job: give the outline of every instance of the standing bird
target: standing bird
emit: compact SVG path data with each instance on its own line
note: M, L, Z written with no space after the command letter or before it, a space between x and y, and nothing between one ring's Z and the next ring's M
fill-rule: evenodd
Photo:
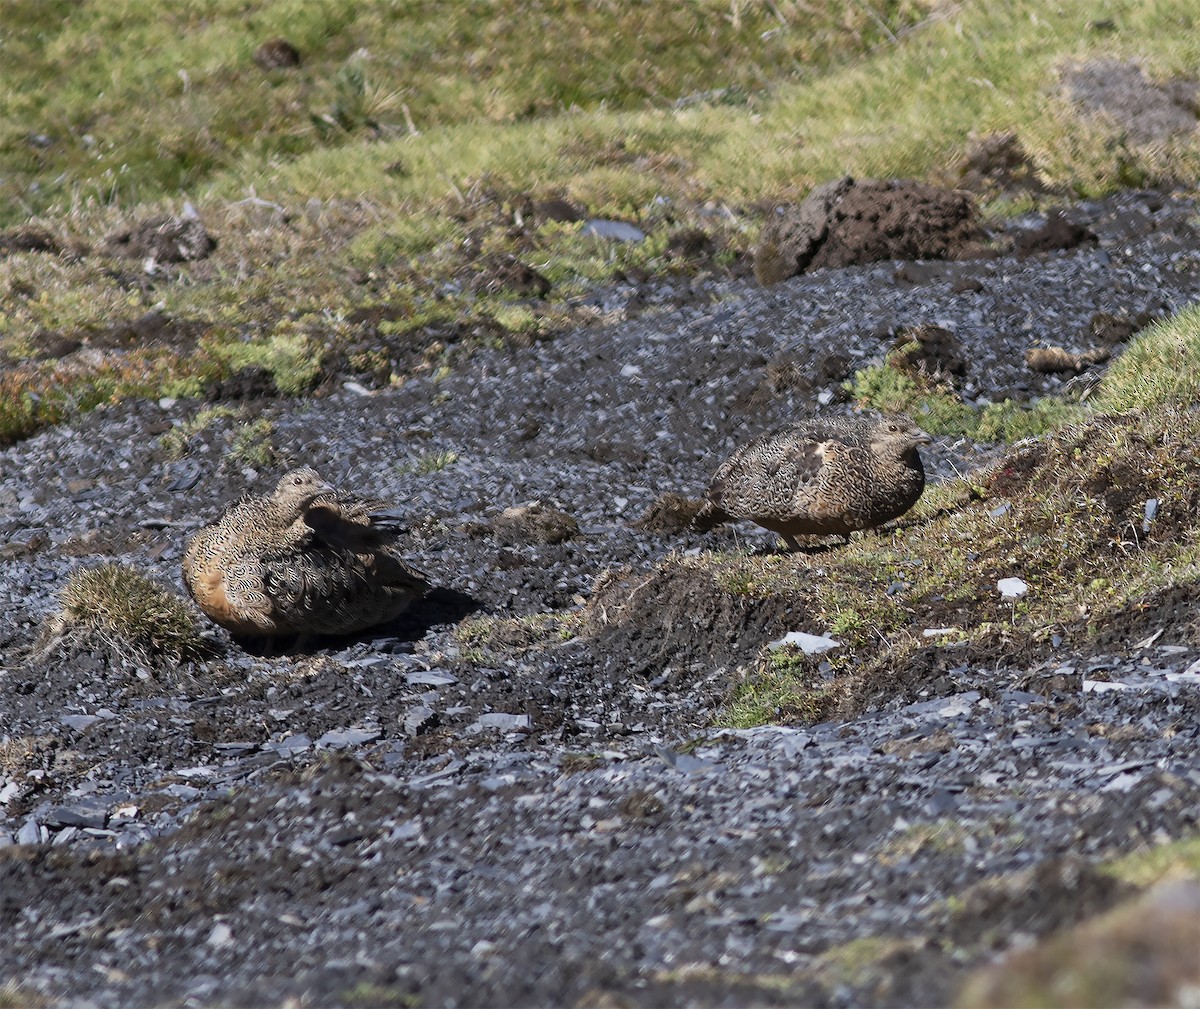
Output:
M339 493L308 466L286 472L270 495L243 499L214 524L202 528L188 540L183 561L184 580L195 601L208 616L236 635L269 637L286 634L348 634L391 620L429 589L425 578L405 564L392 547L398 531L395 515L382 503Z
M780 534L792 551L800 548L795 536L808 534L849 536L851 531L875 527L906 512L920 497L926 480L918 446L931 444L931 438L905 417L843 418L810 421L760 436L743 447L717 469L693 525L702 532L731 519L746 519Z

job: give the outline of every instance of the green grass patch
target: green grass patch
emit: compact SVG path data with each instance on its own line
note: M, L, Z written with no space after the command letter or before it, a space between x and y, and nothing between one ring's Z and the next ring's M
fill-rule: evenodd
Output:
M1053 397L1044 397L1027 404L1007 400L978 409L964 402L948 384L919 381L891 364L869 366L856 372L854 380L846 386L851 394L861 405L888 413L908 413L924 430L933 435L966 436L978 441L993 442L1010 442L1047 433L1086 418L1088 412L1082 406Z
M1173 317L1156 323L1137 335L1104 375L1094 399L1094 409L1112 413L1168 407L1193 406L1200 402L1200 304L1185 309Z
M232 342L214 346L212 351L215 357L225 362L230 373L251 367L260 367L271 373L277 387L282 394L295 396L312 389L319 377L323 349L314 337L303 331L304 320L297 321L283 320L268 338L243 342Z
M1152 847L1123 856L1102 866L1102 871L1124 881L1143 888L1150 886L1169 876L1181 876L1200 877L1200 837L1193 837Z
M727 0L665 5L554 0L342 5L263 0L249 10L238 0L161 7L147 0L116 0L83 6L61 0L10 0L5 5L5 42L0 89L7 117L0 141L0 203L9 219L90 201L128 205L198 188L220 171L236 171L249 159L272 164L313 150L345 148L473 121L508 124L597 110L672 106L677 99L693 95L692 108L744 100L780 80L799 79L869 47L923 15L931 3L889 0L864 7L842 2L729 6ZM252 60L258 44L282 34L300 51L300 65L263 70Z
M733 692L721 722L736 728L746 728L764 724L801 722L812 723L821 721L836 708L837 690L821 671L821 658L806 655L792 645L772 650Z

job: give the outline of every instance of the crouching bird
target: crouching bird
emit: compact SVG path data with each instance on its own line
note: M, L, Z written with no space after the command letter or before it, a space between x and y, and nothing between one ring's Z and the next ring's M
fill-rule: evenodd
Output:
M740 448L716 470L693 524L700 532L734 519L746 519L781 535L791 550L799 549L798 535L848 535L853 531L875 527L906 512L919 498L925 486L925 473L917 447L930 444L932 439L905 417L844 417L809 421L763 435Z
M286 472L270 495L245 498L229 509L220 520L195 532L188 540L182 565L185 583L196 602L209 617L236 635L269 638L281 635L350 634L391 620L429 589L425 577L405 564L393 546L399 530L395 514L382 502L360 498L337 491L308 466Z

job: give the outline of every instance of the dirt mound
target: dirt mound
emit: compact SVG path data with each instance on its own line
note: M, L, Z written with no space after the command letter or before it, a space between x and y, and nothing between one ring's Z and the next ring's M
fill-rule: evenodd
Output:
M103 249L109 255L124 258L142 259L147 258L166 263L174 263L206 259L217 244L197 216L185 215L180 217L164 216L153 217L134 227L111 232L104 240Z
M1134 645L1149 638L1166 645L1200 645L1200 581L1153 590L1133 604L1105 616L1092 640L1093 647L1107 649Z
M669 560L647 575L628 568L603 575L585 609L584 630L592 636L597 660L639 674L700 662L707 667L732 667L753 662L763 643L778 638L804 618L806 601L784 594L759 595L740 590L738 584L722 585L709 570L685 560Z
M1133 144L1158 143L1177 135L1195 130L1200 112L1200 81L1179 78L1159 85L1147 79L1138 65L1132 61L1096 60L1072 66L1063 72L1062 79L1067 96L1087 113L1110 119Z
M210 382L205 391L204 397L206 402L237 401L248 401L277 398L280 393L273 374L261 366L251 366L239 370L224 378Z
M34 227L27 227L0 232L0 257L15 253L44 252L56 255L62 252L61 244L45 229Z
M482 263L474 266L472 272L471 288L479 293L494 294L510 291L537 298L544 298L551 290L551 283L539 272L512 256L506 255L495 255L485 258Z
M1044 224L1018 234L1015 243L1016 252L1020 258L1040 253L1073 249L1085 243L1094 244L1098 237L1085 225L1068 220L1059 210L1050 212Z
M988 1007L1047 1004L1096 1005L1181 1005L1197 985L1196 924L1200 911L1200 885L1194 880L1165 880L1145 894L1104 915L1087 920L1068 931L1060 931L977 971L956 1003L961 1006Z
M958 183L961 188L980 193L1018 193L1022 192L1041 193L1045 189L1037 175L1036 167L1015 133L1007 132L974 138L957 168Z
M490 531L501 542L507 545L514 546L530 543L555 544L566 541L579 533L579 527L575 518L563 511L538 502L532 504L507 508L490 523Z
M938 381L963 379L968 371L962 343L951 331L934 325L904 326L898 331L893 343L894 351L888 358L892 366L914 377Z
M983 235L975 200L965 192L942 189L914 181L856 180L848 177L819 186L800 206L784 208L765 223L753 265L760 283L770 284L807 271L822 268L839 268L892 259L967 259L984 255Z
M675 492L666 492L658 497L638 520L633 523L634 527L651 532L670 534L678 534L689 528L704 504L703 500L693 499Z
M1184 411L1170 425L1157 430L1136 417L1110 417L1064 431L1041 442L1013 449L994 467L988 479L988 492L995 497L1012 497L1018 508L1034 508L1047 496L1095 503L1100 509L1096 515L1120 543L1164 542L1189 533L1195 527L1195 516L1200 510L1200 489L1187 474L1200 464L1200 448L1195 440L1197 418Z
M301 55L298 49L287 40L281 37L263 42L255 51L252 57L255 63L264 70L295 67L301 64Z

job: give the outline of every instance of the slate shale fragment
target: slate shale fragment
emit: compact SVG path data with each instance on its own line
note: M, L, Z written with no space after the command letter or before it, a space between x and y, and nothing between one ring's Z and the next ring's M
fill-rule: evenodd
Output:
M188 540L183 565L184 579L194 598L208 616L237 635L270 637L285 634L349 634L393 619L429 589L425 578L405 564L393 548L400 526L382 502L362 499L336 491L307 466L285 474L271 495L244 499L225 514L220 521L197 532Z
M973 138L957 168L958 182L961 188L980 193L996 192L1005 193L1041 193L1046 190L1037 175L1036 167L1014 132L1003 132Z
M707 503L693 522L701 532L732 519L747 519L781 535L792 550L798 549L797 535L840 535L877 526L904 513L920 498L926 479L917 446L931 444L931 438L904 417L863 419L851 417L811 421L763 435L744 446L718 468L707 491Z
M962 343L952 331L933 325L903 327L898 331L893 343L894 350L887 359L893 367L915 377L939 380L963 379L968 371Z

